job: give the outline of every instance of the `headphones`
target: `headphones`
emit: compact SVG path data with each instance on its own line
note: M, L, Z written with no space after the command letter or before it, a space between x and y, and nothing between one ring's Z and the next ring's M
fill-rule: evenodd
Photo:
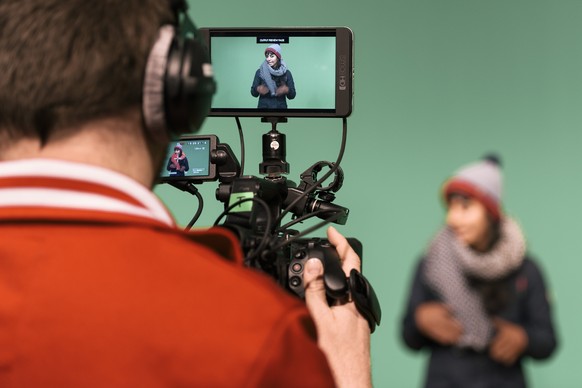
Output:
M164 133L177 135L198 131L210 109L213 96L216 90L216 86L207 48L198 35L196 27L186 13L187 7L185 0L170 0L170 5L175 14L175 25L163 25L158 32L158 37L149 54L144 75L142 110L146 128L154 136ZM180 23L181 14L185 22Z

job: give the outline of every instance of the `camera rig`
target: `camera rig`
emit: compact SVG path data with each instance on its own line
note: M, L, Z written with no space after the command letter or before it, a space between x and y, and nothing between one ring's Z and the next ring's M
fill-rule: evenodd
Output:
M319 259L323 263L324 273L323 278L329 304L353 299L358 310L367 320L372 333L381 320L381 309L375 292L365 277L355 269L346 277L336 250L326 239L302 237L331 222L343 225L348 221L349 209L332 203L343 182L343 172L339 165L345 146L347 128L346 119L343 120L342 152L335 163L324 161L315 163L300 175L301 182L297 184L283 176L289 173L289 165L286 160L286 136L277 130L277 123L287 122L285 117L262 118L262 122L270 122L272 130L262 136L262 161L259 166L259 171L265 177L243 176L241 165L228 144L217 142L216 149L210 151L210 162L216 166L216 180L220 181L215 198L224 204L224 210L213 225L228 228L238 236L245 258L245 265L259 270L271 276L284 288L300 297L304 297L303 271L306 261L311 258ZM324 221L300 232L291 227L316 216ZM198 195L190 180L167 182L180 189ZM350 245L362 258L362 245L356 238L347 238ZM290 212L292 216L291 222L281 225L283 219ZM244 147L240 122L237 117L242 146ZM321 177L317 176L325 168L329 170ZM331 183L323 185L333 175ZM187 227L191 227L200 212Z

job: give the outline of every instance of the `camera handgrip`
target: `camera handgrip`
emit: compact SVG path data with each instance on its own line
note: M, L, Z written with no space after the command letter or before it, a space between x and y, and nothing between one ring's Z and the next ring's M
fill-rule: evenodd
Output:
M329 246L329 248L315 249L310 252L310 258L316 258L322 261L324 270L324 282L326 290L326 294L333 299L339 299L345 297L348 292L348 283L344 272L341 266L341 261L334 247Z
M344 272L341 266L341 261L337 252L333 246L327 242L319 239L314 239L295 249L289 268L289 288L303 299L305 290L303 280L303 271L306 260L313 258L318 259L322 262L324 270L323 278L327 296L335 300L343 298L348 295L349 286Z
M303 270L306 261L312 258L317 258L322 262L324 269L324 282L329 304L336 300L342 300L350 296L359 312L367 320L372 334L381 320L381 308L377 297L372 286L361 272L355 269L351 269L350 276L346 277L342 268L340 258L334 246L330 244L327 240L315 238L308 240L301 240L292 247L292 257L289 267L289 287L294 293L303 298L305 293L303 278ZM362 245L356 239L347 239L361 256Z

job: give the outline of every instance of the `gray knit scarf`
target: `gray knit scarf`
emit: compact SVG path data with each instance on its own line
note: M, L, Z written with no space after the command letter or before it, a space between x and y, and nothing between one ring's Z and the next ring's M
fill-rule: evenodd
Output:
M476 290L470 286L466 274L481 280L498 280L508 275L520 266L524 258L526 246L522 231L515 221L506 217L501 221L500 238L488 252L478 252L463 244L458 240L451 229L446 227L440 230L430 244L427 252L425 270L425 278L428 284L452 310L454 315L463 327L463 333L456 346L462 348L471 348L478 351L484 350L488 345L493 334L493 327L491 321L486 312L481 299Z
M264 81L270 92L271 96L276 96L276 84L271 75L276 76L283 76L287 71L286 63L282 60L280 60L280 66L278 69L274 69L268 64L266 60L261 64L260 71L260 78Z

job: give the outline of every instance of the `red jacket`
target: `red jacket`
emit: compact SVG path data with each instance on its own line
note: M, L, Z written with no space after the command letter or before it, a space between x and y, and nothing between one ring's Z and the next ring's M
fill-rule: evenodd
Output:
M314 326L302 302L282 291L271 279L240 266L240 251L231 235L217 230L188 234L177 229L166 210L149 190L122 175L90 166L47 160L0 163L0 387L7 387L235 387L256 386L275 387L334 386L326 359L316 343Z

